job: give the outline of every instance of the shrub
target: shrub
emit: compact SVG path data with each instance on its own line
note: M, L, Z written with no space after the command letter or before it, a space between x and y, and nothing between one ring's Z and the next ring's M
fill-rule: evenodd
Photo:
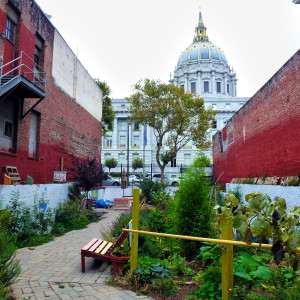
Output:
M122 212L116 220L112 222L111 231L111 235L116 238L118 238L122 232L122 229L126 227L130 221L131 221L132 217L131 213L126 213Z
M45 212L44 212L39 208L41 204L47 204L48 202L42 199L39 200L39 202L34 204L31 208L23 203L19 202L19 193L12 192L12 197L7 208L8 212L10 212L12 216L12 221L7 229L9 233L16 236L16 244L18 247L33 246L44 243L44 242L48 242L51 237L47 236L53 224L53 213L51 209L47 208Z
M62 234L68 231L72 230L81 229L86 227L86 225L90 223L89 216L91 213L87 210L81 205L81 199L75 200L69 200L66 202L59 203L59 207L55 209L55 223L52 229L51 233L58 234Z
M9 290L10 285L16 282L17 277L21 271L18 260L15 260L15 254L17 248L14 243L14 237L8 234L7 229L12 221L12 215L6 210L0 210L0 299L8 299L10 295L10 288Z
M207 237L212 236L213 229L212 206L212 200L210 197L210 192L212 187L212 183L205 175L205 158L201 159L198 159L184 175L179 185L179 188L175 196L175 213L174 220L175 224L174 228L177 234L190 236ZM181 244L185 254L189 257L193 257L197 253L200 246L197 242L182 240Z
M149 204L153 204L153 196L155 193L162 192L164 193L166 188L166 185L161 183L157 181L152 181L151 178L145 178L145 177L136 185L140 188L141 192L141 196L140 194L141 199L145 198L147 203Z

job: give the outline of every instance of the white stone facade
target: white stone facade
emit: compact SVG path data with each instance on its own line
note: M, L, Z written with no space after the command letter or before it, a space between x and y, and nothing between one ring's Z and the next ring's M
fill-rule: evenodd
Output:
M193 93L204 98L205 106L207 108L211 106L218 111L212 129L210 129L210 139L219 130L221 130L234 113L240 109L249 98L240 98L236 97L236 74L229 66L224 53L220 48L210 42L206 33L206 28L203 24L202 16L200 11L198 25L195 31L195 35L193 43L182 52L178 60L176 68L174 72L174 76L170 78L170 84L183 87L185 91ZM120 163L127 164L127 118L129 114L129 105L126 99L113 99L112 102L116 116L114 127L114 132L109 133L109 139L103 139L102 156L103 164L107 158L113 157L117 159L120 167ZM146 128L147 138L147 144L145 147L145 154L143 152L143 126L139 126L138 131L133 131L134 125L129 125L129 166L131 164L133 157L138 156L142 158L145 155L146 172L150 172L151 163L153 167L153 172L160 172L156 162L156 140L151 128ZM176 160L166 166L165 173L178 173L182 167L188 167L193 161L199 151L194 145L188 144L177 153ZM211 158L212 157L211 150L204 153ZM113 170L118 172L120 168Z

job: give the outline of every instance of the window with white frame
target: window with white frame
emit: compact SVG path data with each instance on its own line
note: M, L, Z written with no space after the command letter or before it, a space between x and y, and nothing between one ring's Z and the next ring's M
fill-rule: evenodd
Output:
M133 138L133 147L139 147L140 145L140 135L134 135Z
M209 90L209 81L204 81L204 92L207 92L208 94Z
M221 82L219 81L215 82L217 83L217 93L221 93Z
M109 135L105 137L104 140L104 148L108 149L106 148L112 148L112 137L113 136Z
M191 93L196 93L196 82L192 82L191 85Z
M127 120L123 119L120 119L119 122L119 131L126 131L127 129Z
M187 153L185 154L184 155L184 166L190 166L191 164L191 154Z
M119 138L119 146L124 147L126 146L126 135L120 135Z

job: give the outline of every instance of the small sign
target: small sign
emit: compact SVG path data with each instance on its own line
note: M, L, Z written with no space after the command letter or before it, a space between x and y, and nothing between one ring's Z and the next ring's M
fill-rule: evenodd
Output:
M65 171L54 171L54 177L53 181L56 182L66 182L66 176L67 172Z

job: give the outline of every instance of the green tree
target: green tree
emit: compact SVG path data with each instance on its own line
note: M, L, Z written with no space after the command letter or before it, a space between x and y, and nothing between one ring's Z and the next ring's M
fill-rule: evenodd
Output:
M111 169L116 167L118 163L118 161L114 158L109 158L105 160L105 165L109 170L109 174Z
M111 92L110 88L105 81L101 82L99 79L95 79L96 82L100 89L101 89L103 97L102 96L103 101L102 120L102 135L106 137L107 132L112 131L113 131L113 127L115 116L116 118L115 113L113 110L112 102L110 97L109 96Z
M176 157L176 153L188 143L193 142L198 148L203 149L207 148L211 145L207 138L209 129L214 119L215 113L212 108L204 109L204 99L192 94L184 92L183 88L162 83L158 81L147 79L136 83L134 87L134 93L127 99L130 104L130 119L139 124L147 123L153 130L157 143L156 160L161 172L161 181L164 182L164 170L166 165ZM166 146L167 150L162 150L162 146Z
M132 168L135 172L135 170L143 167L143 162L142 158L137 157L133 159L132 164Z

